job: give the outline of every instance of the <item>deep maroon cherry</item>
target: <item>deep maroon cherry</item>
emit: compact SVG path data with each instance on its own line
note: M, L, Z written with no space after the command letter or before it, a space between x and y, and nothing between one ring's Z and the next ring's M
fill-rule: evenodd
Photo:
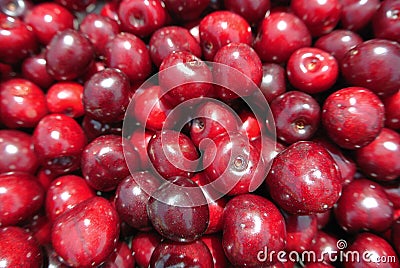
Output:
M94 191L89 186L83 178L75 175L66 175L57 178L51 182L46 194L46 199L45 203L47 216L48 216L49 220L54 221L56 218L76 205L90 198L95 196Z
M14 171L26 172L34 175L39 165L38 159L34 151L32 137L28 134L21 131L15 130L0 130L0 159L2 159L0 162L0 173L4 173Z
M321 263L322 265L331 263L333 256L339 256L340 250L338 247L339 240L334 236L323 231L318 231L310 246L309 251L315 253L316 259L311 258L310 260L304 260L308 263ZM326 266L321 266L324 267Z
M145 268L149 267L150 260L153 252L156 247L161 243L162 237L156 232L140 232L132 238L131 245L132 251L134 252L134 256L136 264L141 268Z
M94 61L94 50L92 45L88 39L81 33L72 29L67 29L56 34L51 40L47 47L45 56L47 64L47 71L57 80L71 80L79 77L89 70Z
M341 227L347 232L354 233L363 230L381 232L386 230L391 226L393 219L393 205L389 200L383 188L377 183L364 179L358 179L353 181L343 188L342 195L336 205L334 210L336 220Z
M214 265L213 267L216 268L223 268L228 267L228 261L225 255L224 250L222 244L222 238L219 234L216 234L212 235L206 235L201 237L201 241L205 244L206 244L212 256Z
M362 148L358 149L355 153L355 159L361 171L362 172L373 179L381 181L387 181L396 180L400 175L400 134L393 130L387 128L383 128L379 135L378 135L374 141Z
M302 252L310 249L313 240L317 233L317 217L314 215L302 215L284 214L286 226L287 237L285 250L289 252L292 251Z
M282 94L286 91L286 81L285 79L286 75L285 69L281 66L277 64L273 63L264 63L262 69L263 67L263 75L260 87L261 91L269 104L275 98Z
M379 96L388 96L398 92L400 85L400 73L396 71L400 68L400 44L392 41L380 39L371 39L356 46L346 53L341 63L341 72L349 84L356 86L365 87L371 90Z
M33 175L26 173L21 173L4 173L0 175L0 202L2 205L0 208L0 226L5 227L5 226L16 225L22 221L27 219L37 213L44 203L45 194L44 190L38 181Z
M395 41L400 42L400 37L399 30L400 32L399 20L400 6L398 1L392 0L384 0L381 4L378 10L374 14L372 21L373 29L374 34L376 38L386 39Z
M119 221L117 213L109 201L100 197L93 197L78 204L74 207L61 215L55 220L52 231L52 243L55 250L67 265L83 267L92 267L101 264L113 251L116 245L119 233Z
M213 259L211 254L208 248L201 240L197 240L193 242L189 243L184 243L176 242L165 240L156 247L153 253L150 261L149 268L154 268L163 267L167 268L178 267L191 267L206 268L213 267Z
M96 138L102 135L112 134L117 135L121 135L122 133L122 122L118 122L107 124L109 123L103 123L94 119L89 116L84 116L83 120L82 121L82 127L89 141L91 141Z
M337 91L328 96L322 108L322 122L329 137L339 146L346 149L357 149L367 145L375 139L383 128L384 122L384 106L378 97L368 89L359 87L348 87Z
M172 16L178 20L192 21L200 17L200 16L205 9L206 9L210 2L210 0L184 1L186 0L164 0L165 5L167 10L169 11Z
M55 2L60 4L71 10L76 11L83 11L87 9L90 6L96 3L98 1L96 0L55 0Z
M80 158L86 144L86 137L82 129L75 120L65 115L59 114L52 114L46 116L39 122L34 131L33 138L34 148L39 160L43 166L61 173L73 171L80 167Z
M114 267L123 268L128 268L135 267L135 262L134 253L130 248L127 243L123 242L118 242L115 250L108 258L105 263L103 263L101 267L104 268L116 268Z
M251 29L247 21L239 15L229 11L216 11L209 14L201 20L199 27L200 38L203 55L206 60L212 60L219 49L228 44L233 42L251 45L252 40Z
M393 224L392 229L392 241L394 248L397 252L399 255L400 253L400 219Z
M224 0L224 4L226 9L236 13L240 15L248 21L250 25L255 25L265 17L267 12L270 7L270 0L258 0L254 1L246 0Z
M339 198L342 186L340 173L336 164L324 147L314 142L301 141L293 144L275 157L270 171L266 179L266 183L273 199L278 205L289 213L300 214L306 214L326 211L334 205Z
M341 20L341 25L346 29L356 31L361 30L368 25L376 12L380 5L380 0L341 0L342 5Z
M46 60L43 53L37 55L33 55L27 58L22 62L21 69L22 74L24 78L32 82L40 87L40 88L45 89L49 88L53 84L54 80L51 75L47 72L46 65Z
M263 250L266 246L269 252L273 250L277 252L284 249L286 240L286 234L284 218L276 206L271 202L263 197L251 194L245 194L234 197L227 204L224 213L224 222L222 244L226 255L229 261L235 266L248 267L260 267L266 264L270 264L275 261L268 258L265 263L260 263L258 256L258 252Z
M254 41L254 48L260 58L264 62L271 62L282 63L286 62L294 51L302 47L307 47L311 45L311 36L305 24L296 16L292 14L283 12L276 12L269 15L269 16L262 20L259 27L258 33Z
M0 84L0 117L3 124L10 128L30 128L35 127L42 118L47 114L48 110L46 104L46 100L44 92L36 85L26 79L14 78Z
M19 227L6 227L0 229L0 238L2 242L2 247L0 247L0 261L4 267L25 267L38 268L42 267L43 261L43 256L40 248L37 242L31 234L27 232L23 229Z
M37 38L40 43L47 45L56 34L67 29L74 29L74 16L69 10L62 6L56 3L47 2L36 5L28 12L24 18L25 23L31 27Z
M76 118L81 116L85 113L82 100L83 96L83 92L84 88L81 84L74 82L59 82L52 85L49 89L46 94L46 100L48 109L52 113L57 113L64 114L68 116Z
M105 50L105 61L107 66L111 68L115 68L119 69L127 75L131 81L137 82L138 81L143 81L150 75L152 68L150 55L148 49L143 41L134 35L127 33L121 33L107 43Z
M317 222L318 230L320 230L327 226L331 219L333 213L333 209L331 209L324 212L318 213L315 214L317 218Z
M392 129L396 130L400 130L400 109L397 108L400 107L400 90L394 94L383 99L383 101L385 108L385 126Z
M172 181L167 181L158 188L152 195L147 204L147 210L148 216L157 232L165 237L174 241L187 242L191 242L197 239L203 235L207 228L209 221L209 212L206 199L201 189L196 183L189 179L184 177L175 177Z
M310 139L318 129L320 118L320 107L316 100L308 94L298 91L290 91L280 95L271 102L270 108L274 117L277 134L277 137L284 142L291 144L298 141Z

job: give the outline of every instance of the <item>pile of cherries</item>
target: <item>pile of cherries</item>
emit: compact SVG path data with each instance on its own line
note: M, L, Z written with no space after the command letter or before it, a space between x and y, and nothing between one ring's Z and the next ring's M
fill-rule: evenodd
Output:
M400 0L111 0L107 1L85 0L5 0L0 2L0 267L287 267L400 267ZM301 254L306 251L313 251L318 259L311 260L282 258L281 252ZM356 252L369 258L341 260L339 252Z

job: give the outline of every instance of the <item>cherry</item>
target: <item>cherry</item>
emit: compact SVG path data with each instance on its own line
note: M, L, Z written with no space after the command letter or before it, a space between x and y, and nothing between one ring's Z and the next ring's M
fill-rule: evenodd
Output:
M227 10L234 12L240 15L248 21L250 25L255 25L261 21L265 16L267 12L270 8L270 0L259 0L255 1L243 0L224 0L224 4Z
M35 177L32 174L16 172L18 173L6 173L0 174L0 202L2 205L0 209L0 226L4 227L18 224L32 216L43 206L45 192Z
M315 237L312 242L311 246L309 249L310 252L314 252L316 257L315 259L310 255L309 259L304 260L308 263L318 263L323 265L331 263L334 257L340 255L340 250L338 247L339 240L333 236L327 233L322 231L318 231ZM326 266L321 266L324 267Z
M175 177L170 182L168 181L161 185L152 195L147 205L147 210L148 216L157 232L165 237L174 241L186 242L190 242L194 241L203 235L207 228L209 221L209 212L206 199L200 187L193 181L184 177Z
M400 38L399 31L400 30L398 20L399 20L400 4L396 1L390 0L386 0L381 2L379 9L375 12L372 20L373 32L376 38L386 39L395 41L400 42Z
M42 166L59 173L65 173L76 170L80 167L80 161L82 153L86 144L86 138L82 129L75 120L65 115L59 114L52 114L46 116L39 122L34 131L33 136L33 141L35 152Z
M389 199L393 204L394 209L399 209L400 207L400 185L394 182L388 182L390 183L382 184L381 185L386 194Z
M39 42L45 45L49 44L54 35L55 35L59 32L69 29L74 29L74 15L67 9L60 5L56 3L49 3L41 3L35 6L29 10L24 18L24 22L31 27L33 31Z
M105 263L103 263L101 267L104 268L113 268L117 267L122 268L128 268L135 267L135 259L133 255L134 254L127 244L124 242L118 242L115 250L108 258Z
M35 240L33 236L20 227L5 227L0 229L0 238L2 242L2 247L0 248L1 264L5 267L16 267L21 266L34 268L38 268L42 267L43 261L43 256L40 248L38 244Z
M396 71L399 66L400 69L400 46L398 43L386 40L371 39L356 46L347 52L341 62L341 70L344 77L348 83L355 86L366 87L375 93L380 96L388 96L397 92L400 86L400 74Z
M302 215L284 214L287 236L287 241L286 245L285 250L289 252L292 251L302 252L310 249L313 240L317 233L317 217L314 215Z
M264 19L262 20L256 37L254 41L254 48L260 58L264 62L268 62L285 63L293 52L302 47L307 47L311 45L311 36L305 24L296 16L292 14L283 12L274 12Z
M400 220L398 220L393 224L392 231L392 240L394 247L398 254L400 254Z
M317 218L318 230L320 230L327 226L331 219L332 213L333 215L332 210L334 209L331 209L321 213L317 213L315 214Z
M208 248L201 240L197 240L190 243L172 242L174 241L165 240L156 247L151 257L149 268L166 267L170 268L175 267L191 267L206 268L213 267L213 259L211 254Z
M400 130L400 109L397 108L400 107L400 90L394 94L383 99L383 101L385 109L385 126L392 129L396 130Z
M140 232L132 238L131 245L132 251L134 252L134 256L136 264L141 268L145 268L149 267L151 257L154 250L161 242L162 240L161 236L156 232Z
M100 197L93 197L78 204L74 207L61 215L55 220L52 231L52 244L57 254L62 258L64 263L71 266L90 267L101 264L113 251L116 246L119 233L119 223L118 214L108 200Z
M266 183L272 198L278 205L289 213L298 214L305 214L323 212L332 207L340 197L341 188L341 177L337 166L333 159L322 145L309 141L301 141L293 144L275 157L270 171L266 179Z
M48 109L52 113L57 113L64 114L68 116L76 118L83 116L85 112L84 109L82 100L83 96L83 87L81 84L74 82L59 82L52 85L49 89L46 94L46 101Z
M244 110L240 112L239 116L241 119L243 123L241 126L241 131L244 131L249 139L252 141L256 139L261 138L261 132L259 123L255 115L251 112L247 110Z
M129 140L134 150L138 153L140 160L140 165L143 170L147 170L150 166L150 162L149 158L147 154L147 147L149 142L151 138L155 133L149 130L145 130L144 134L141 129L137 129L132 132L132 133L129 138Z
M35 127L42 118L47 114L48 110L46 104L45 94L38 86L27 80L19 78L14 78L0 84L0 117L2 122L9 128L30 128Z
M47 64L47 70L52 77L57 80L73 80L84 74L90 68L94 61L94 50L92 45L88 39L81 33L72 29L67 29L56 34L51 40L46 49L45 57Z
M85 84L83 92L83 103L86 114L92 118L104 123L111 123L121 121L124 117L127 108L129 104L130 84L128 77L122 72L116 69L108 68L94 74Z
M285 69L279 65L274 63L264 63L262 69L263 67L263 75L260 87L261 91L268 102L271 103L273 99L286 92L286 80Z
M339 68L336 59L325 51L315 48L304 47L297 50L291 55L287 63L287 75L290 83L296 88L307 93L312 94L318 93L326 90L332 87L336 81L339 73Z
M117 135L121 135L122 131L122 122L111 123L109 124L100 122L88 116L84 116L82 122L82 127L89 141L91 141L98 137L102 135L112 134Z
M119 24L120 24L120 22L118 12L118 8L119 4L118 1L113 1L109 2L105 2L103 6L100 11L100 15L107 18L111 19Z
M339 225L347 232L354 233L363 230L381 232L386 230L391 226L393 219L393 205L389 200L383 188L378 184L365 179L356 179L343 188L342 195L335 206L335 218Z
M314 134L317 131L320 119L320 109L319 105L314 98L307 94L299 91L290 91L280 95L271 102L271 110L274 117L277 134L277 137L283 141L290 144L302 140L309 140Z
M83 178L75 175L66 175L57 178L51 182L46 194L46 199L45 203L47 216L48 216L49 220L53 221L60 215L72 208L76 205L96 195L93 190L89 186Z
M44 189L47 190L50 186L51 182L60 175L59 173L49 169L41 167L37 172L36 176L37 178L37 179Z
M225 254L230 262L236 266L257 267L261 267L262 263L258 260L258 252L266 247L271 251L273 250L277 252L284 249L286 240L286 234L284 218L275 205L271 202L263 197L251 194L243 194L233 198L227 203L224 213L224 222L222 242ZM270 264L276 260L267 259L265 264Z
M13 171L26 172L31 174L35 174L39 166L39 162L36 155L34 151L32 137L28 134L21 131L15 130L5 130L0 130L0 159L2 159L0 162L0 174Z
M39 54L30 56L26 58L22 63L21 67L21 71L24 78L32 82L38 86L43 89L47 89L53 84L54 80L51 75L47 72L46 65L46 60L43 52Z
M219 234L216 234L212 235L206 235L201 237L201 241L205 244L207 245L208 249L209 249L213 259L214 268L223 268L228 267L228 261L225 255L224 250L222 246L222 239Z
M89 6L93 5L98 1L96 0L55 0L55 2L60 4L71 10L76 11L82 11L86 10Z
M136 82L143 81L150 75L152 67L151 64L151 60L149 52L144 42L133 34L125 33L120 33L115 37L107 43L104 54L106 65L111 68L115 68L119 69L128 76L130 80Z
M203 55L206 60L212 60L219 49L225 45L234 42L250 45L252 41L251 29L246 20L239 15L229 11L216 11L209 14L202 19L199 26L200 39Z
M400 176L400 134L393 130L385 128L384 127L374 141L362 148L358 149L355 153L355 159L361 171L365 174L373 179L381 181L389 181L394 180Z
M346 149L357 149L365 146L374 140L378 135L382 129L384 124L384 106L378 97L368 89L359 87L347 87L333 93L326 99L322 109L322 122L326 130L329 137L339 146Z
M210 2L210 0L204 0L190 1L190 2L183 0L164 0L164 5L165 3L166 8L175 19L178 20L192 21L200 17L200 16L205 9L206 9Z
M44 212L40 211L37 214L27 220L28 223L25 225L24 223L24 229L29 231L35 239L39 244L39 245L44 246L50 244L51 244L51 235L52 223L47 217Z
M380 5L380 0L368 0L364 1L360 0L341 0L342 5L343 5L342 9L341 18L341 24L344 28L349 30L356 31L361 30L367 26L370 22Z

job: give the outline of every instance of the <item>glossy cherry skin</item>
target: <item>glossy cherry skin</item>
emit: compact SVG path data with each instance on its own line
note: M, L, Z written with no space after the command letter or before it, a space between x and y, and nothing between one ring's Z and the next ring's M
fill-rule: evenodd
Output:
M206 268L213 267L213 259L211 254L208 248L201 240L197 240L190 243L184 243L165 240L156 247L151 257L149 268L166 267L164 268L181 267L191 267Z
M96 190L103 191L110 191L116 189L119 183L130 174L124 154L123 146L129 146L129 142L120 136L114 135L103 135L94 140L86 146L82 154L81 168L83 176L89 185ZM137 154L133 149L126 149L127 157L130 161L137 159L129 163L133 170L136 170L140 168L139 164L140 164Z
M81 84L74 82L59 82L52 85L49 89L46 94L46 101L48 109L52 113L57 113L64 114L68 116L76 118L84 115L84 110L82 98L83 98L83 87Z
M293 144L275 157L270 171L266 179L266 183L269 189L272 198L278 205L289 213L298 214L305 214L323 212L332 207L340 197L341 187L341 177L337 166L333 159L322 146L314 142L301 141Z
M27 80L19 78L14 78L0 84L0 117L2 122L9 128L30 128L35 127L38 123L48 112L46 104L45 94L38 86Z
M164 1L167 11L177 20L192 21L200 17L200 16L205 9L206 9L210 2L210 0L198 0L194 1L176 0L166 0Z
M255 115L251 112L247 110L244 110L240 112L239 116L241 119L243 123L241 126L240 130L244 132L252 142L254 140L260 138L261 138L261 134L260 125Z
M51 243L51 234L52 224L42 210L38 210L40 211L35 215L27 220L27 224L23 224L23 227L32 234L36 241L42 246L47 245Z
M331 263L332 257L337 256L339 256L338 255L340 251L337 245L338 245L338 239L335 237L323 231L318 231L308 251L315 252L316 255L318 259L316 260L310 259L311 264L312 263L321 263L322 265ZM322 260L319 259L322 257ZM336 252L336 256L334 252ZM321 266L324 267L326 266Z
M267 12L270 8L270 0L259 0L255 1L243 0L224 0L224 5L227 10L234 12L240 15L248 21L250 25L255 25L264 18Z
M129 140L134 150L138 153L140 160L140 165L143 170L147 170L150 166L150 161L147 154L147 147L149 142L151 138L155 133L149 130L145 130L144 133L140 128L138 129L133 131L129 138Z
M271 260L267 259L264 263L258 261L257 253L267 247L269 251L274 250L279 251L284 249L286 240L286 234L284 218L276 206L271 202L263 197L251 194L245 194L234 197L227 204L224 213L224 222L222 244L226 255L229 261L235 266L258 267L265 267L266 264L271 264Z
M162 237L156 232L140 232L132 238L131 247L134 254L136 264L141 268L145 268L149 267L150 260L153 252L156 247L161 243Z
M33 55L27 58L22 62L21 69L22 74L24 78L32 82L40 87L40 88L45 89L49 88L53 84L54 80L51 75L47 71L46 64L46 60L43 53L37 55Z
M37 38L40 43L46 45L50 42L54 35L58 33L67 29L73 29L74 25L74 16L69 10L62 6L58 4L54 3L41 3L36 5L28 12L24 18L25 23L31 27Z
M380 0L369 0L365 1L357 0L341 0L342 5L341 22L342 27L349 30L356 31L360 30L367 26L370 22L380 5Z
M390 0L386 0L381 2L379 9L375 12L372 21L373 31L376 38L386 39L395 41L400 42L400 36L399 31L400 29L398 21L399 20L400 4L396 1Z
M86 114L99 121L105 123L109 123L121 121L124 116L130 100L129 98L130 92L130 83L128 77L122 72L116 69L111 68L107 68L95 74L85 83L83 93L83 103Z
M89 116L84 116L82 122L82 128L87 136L88 140L91 141L100 136L109 134L120 135L122 134L122 122L118 122L107 124L109 123L103 123L94 119Z
M367 145L377 137L384 125L384 108L383 104L375 94L366 88L356 87L348 87L337 91L331 94L325 101L322 108L322 123L325 128L328 135L336 144L345 149L357 149Z
M302 140L307 140L311 138L318 129L320 118L320 107L316 100L308 94L298 91L290 91L280 95L271 102L270 108L274 117L277 134L277 137L283 141L289 144Z
M286 245L285 250L289 252L292 251L302 252L310 249L313 240L317 233L318 228L317 227L317 217L314 215L302 215L284 214L287 234Z
M259 27L258 33L254 41L253 47L263 62L285 63L293 52L302 47L307 47L311 45L311 36L305 24L296 16L292 14L283 12L274 12L264 19L262 21ZM286 27L282 27L279 25L286 25Z
M2 205L0 209L0 226L4 227L5 226L15 225L32 216L40 209L44 202L45 192L41 185L33 175L26 173L21 173L4 173L0 175L0 187L2 190L0 196L0 201Z
M222 238L220 234L214 234L212 235L205 235L201 237L201 241L205 244L206 244L213 258L213 260L214 268L223 268L228 267L228 261L225 255L224 250L222 244Z
M381 232L386 230L391 226L393 219L393 204L391 203L382 187L377 183L364 179L357 179L344 187L341 198L339 200L334 209L336 221L346 232L354 233L363 230Z
M400 220L398 220L393 224L392 229L392 240L394 247L398 254L400 254Z
M52 243L55 250L67 265L83 267L91 267L99 264L106 260L108 256L112 253L116 245L119 233L119 221L117 213L109 201L100 197L93 197L78 204L74 207L61 215L55 220L52 231Z
M12 172L13 171L26 172L34 175L39 165L37 157L34 151L33 145L32 136L28 134L21 131L15 130L0 130L0 159L2 159L0 162L0 173Z
M387 241L380 237L371 233L366 232L358 235L355 240L348 249L348 251L358 251L360 256L364 256L367 258L360 258L360 261L351 262L351 261L344 263L344 267L347 268L375 267L384 264L384 266L390 268L394 268L399 266L399 260L397 256L396 258L396 253L392 247ZM392 261L388 261L390 256L391 256ZM387 262L383 263L382 260L387 260Z
M362 148L358 149L355 153L355 159L361 171L369 177L375 180L386 181L396 180L400 175L400 134L393 130L384 127L377 138L369 144Z
M104 268L128 268L135 267L135 261L134 254L127 244L124 242L118 242L115 250L108 258L105 263L103 263L101 267Z
M296 88L307 93L312 94L318 93L326 90L332 87L338 78L339 70L338 64L335 58L325 51L315 48L304 47L297 50L291 55L287 63L286 69L289 82Z
M384 184L380 184L387 195L387 196L389 199L393 204L394 209L399 209L400 207L400 185L398 185L395 181L393 182L386 183Z
M185 242L190 242L194 241L203 235L208 226L209 220L209 211L206 199L201 189L196 183L189 179L184 177L175 177L174 179L163 184L153 193L147 204L147 210L148 216L157 232L165 237L174 241Z
M120 24L120 22L118 12L118 8L119 4L118 1L113 1L109 2L105 2L99 13L103 16L111 19Z
M94 61L94 48L88 39L81 33L72 29L68 29L61 32L58 32L51 40L47 47L45 56L47 64L47 71L55 80L72 80L77 78L89 70Z
M97 55L100 56L104 55L105 48L106 44L116 36L120 32L119 26L117 22L109 18L99 15L100 14L91 13L84 18L80 24L79 29L81 32L85 34L92 44Z
M202 19L199 26L200 40L200 45L201 45L204 58L209 61L213 59L218 50L222 47L233 42L251 45L252 40L251 29L246 20L241 17L241 16L229 11L216 11L209 14Z
M76 11L82 11L86 10L89 6L94 4L98 1L96 0L55 0L55 2L60 4L71 10Z
M383 101L385 108L385 126L392 129L396 130L400 130L400 109L397 108L400 107L400 90L394 94L383 99Z
M39 160L43 166L57 172L62 173L73 171L80 167L81 152L82 153L86 144L86 137L82 129L75 120L65 115L59 114L52 114L46 116L39 122L34 131L33 136L33 140L34 148Z
M292 0L290 6L293 13L303 20L307 27L310 31L312 36L319 36L331 32L336 26L340 20L342 5L340 0L333 0L323 1L313 0L309 1L303 0Z
M281 66L277 64L273 63L264 63L262 69L263 67L263 75L260 87L261 91L268 102L271 103L273 99L284 93L286 90L286 74L285 69Z
M35 240L33 236L20 227L5 227L0 229L0 238L2 242L2 246L0 249L0 261L6 265L3 267L25 267L38 268L42 267L43 261L43 256L40 248L38 244Z
M397 92L400 86L400 74L396 71L400 66L400 46L398 43L381 39L371 39L356 46L346 53L341 63L341 72L348 83L355 86L366 87L375 93L380 96L388 96Z
M353 48L357 45L363 42L363 40L357 33L347 30L342 30L338 29L340 30L335 30L327 34L322 36L316 40L314 46L329 53L336 58L337 62L340 63L344 56L346 52Z
M60 215L72 208L76 205L90 198L95 196L94 190L91 188L89 186L83 178L75 175L66 175L57 178L51 182L46 194L46 204L45 202L47 216L52 222Z
M37 41L35 35L29 27L23 22L20 19L7 16L1 12L0 14L0 62L8 64L17 64L32 53L36 51L38 47Z
M130 80L136 82L140 81L144 81L150 74L152 69L151 62L150 54L144 42L133 34L125 33L121 33L107 43L105 50L105 60L107 67L119 69L127 75Z

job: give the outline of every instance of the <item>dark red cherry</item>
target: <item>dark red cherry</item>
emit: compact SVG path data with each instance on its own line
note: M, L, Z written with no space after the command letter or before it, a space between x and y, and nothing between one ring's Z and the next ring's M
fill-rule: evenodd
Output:
M223 268L228 267L228 261L225 255L224 250L222 244L222 238L219 234L216 234L212 235L206 235L201 237L201 241L205 244L207 245L208 249L209 249L213 259L214 268Z
M255 38L253 47L263 62L285 63L293 52L302 47L309 47L311 44L311 36L305 24L296 16L290 13L282 12L275 12L264 18L260 24L256 38Z
M123 242L118 242L115 250L101 266L103 268L128 268L135 267L135 262L134 253L130 248L127 243Z
M252 38L251 29L247 21L241 17L241 16L229 11L216 11L209 14L202 19L199 26L200 42L205 60L212 60L219 49L224 46L232 42L239 43L243 43L251 46Z
M119 221L117 213L109 201L100 197L93 197L78 204L74 207L61 215L55 220L52 231L52 243L54 248L58 255L62 258L64 263L71 266L88 267L92 267L100 264L106 260L116 247L119 231Z
M225 253L229 261L235 266L248 267L260 267L266 264L270 264L275 261L267 258L265 263L260 262L258 256L258 252L266 247L270 251L279 251L284 249L286 240L286 234L284 218L276 206L271 202L263 197L251 194L243 194L235 197L228 202L224 212L224 222L222 244Z
M275 157L270 171L266 179L266 183L273 199L278 205L289 213L298 214L305 214L323 212L332 207L336 203L340 196L342 186L340 173L336 164L324 147L314 142L301 141L293 144Z
M317 218L318 230L320 230L327 226L330 220L333 213L333 209L331 209L321 213L317 213L315 214Z
M398 220L393 224L392 231L392 240L394 247L398 254L400 254L400 220Z
M49 169L60 173L64 173L76 170L80 167L80 158L86 144L86 136L79 124L73 119L65 115L59 114L52 114L46 116L39 122L34 131L33 138L34 148L39 160L43 166Z
M205 9L206 9L210 2L210 0L198 0L194 1L176 0L164 0L165 5L167 10L169 11L172 16L178 20L192 21L200 17L200 16Z
M92 118L88 116L84 116L82 122L82 127L89 141L91 141L100 136L109 134L120 135L122 134L122 122L118 122L107 124L109 123L103 123Z
M39 165L38 159L34 151L32 137L28 134L21 131L15 130L5 130L0 130L0 159L2 159L0 162L0 173L4 173L13 171L26 172L31 174L35 174Z
M85 11L89 6L93 5L98 1L96 0L55 0L55 2L62 5L71 10L76 11Z
M271 102L270 108L274 117L277 134L277 137L284 142L291 144L298 141L310 139L318 129L320 118L320 107L316 100L308 94L298 91L290 91L280 95Z
M46 49L45 57L47 64L47 70L54 79L59 80L73 80L84 74L90 68L94 61L94 50L92 45L88 39L81 33L72 29L68 29L61 32L58 32L51 40Z
M0 117L3 124L10 128L30 128L35 127L38 123L48 112L45 95L43 91L38 86L27 80L19 78L14 78L0 84Z
M162 240L161 236L156 232L140 232L132 238L131 245L132 250L134 253L135 263L141 268L145 268L149 267L151 257L154 250L161 242Z
M132 134L130 135L129 140L132 145L134 150L137 151L138 154L140 158L140 165L143 170L148 170L146 169L150 167L150 162L149 158L147 154L147 147L149 142L151 138L155 133L149 130L145 130L144 132L140 129L136 129L138 130L134 130Z
M374 141L362 148L358 149L355 153L355 159L361 171L364 174L373 179L381 181L387 181L396 180L400 175L400 134L393 130L384 127Z
M131 81L136 82L143 81L150 75L152 68L150 54L144 42L133 34L125 33L120 33L110 41L107 44L105 50L105 60L107 67L119 69L127 75Z
M400 107L400 90L394 94L383 99L383 101L385 108L385 126L392 129L396 130L400 130L400 109L397 108Z
M49 188L52 181L59 176L60 176L59 172L56 172L47 168L42 168L41 166L37 172L36 177L39 182L46 191Z
M393 204L394 209L399 209L400 207L400 185L396 183L396 181L387 183L383 184L380 184L387 195L387 196L389 199Z
M400 37L399 30L400 32L399 20L400 6L398 1L392 0L386 0L381 2L379 9L375 12L372 21L373 31L376 38L386 39L395 41L400 42Z
M338 78L339 70L338 64L335 58L328 53L317 48L304 47L297 50L291 55L287 63L286 69L289 82L296 88L307 93L312 94L319 93L332 87Z
M30 232L38 243L42 246L47 245L51 243L51 235L52 223L47 217L44 212L43 213L40 209L39 212L35 215L29 219L27 219L28 223L25 225L24 223L24 228Z
M1 264L5 267L23 267L38 268L42 267L43 261L43 256L40 248L38 244L35 240L33 236L22 228L12 226L14 227L6 227L0 229L0 238L2 242L2 247L0 247Z
M147 210L148 216L157 232L165 237L174 241L186 242L190 242L194 241L203 235L208 226L209 220L209 212L206 199L201 189L196 183L189 179L184 177L175 177L172 181L167 181L158 188L152 195L147 205Z
M54 80L51 75L47 71L46 64L46 60L43 53L37 55L33 55L27 58L22 62L21 69L22 74L24 78L32 82L40 87L40 88L45 89L49 88L53 84Z
M361 30L367 26L370 22L380 5L380 0L341 0L342 5L341 20L341 24L344 28L349 30L356 31Z
M21 173L6 173L0 174L0 203L2 204L0 208L0 226L4 227L5 226L16 225L22 221L27 219L37 213L44 203L45 194L44 190L38 181L33 175L26 173Z
M346 231L352 233L364 230L370 231L383 232L391 226L393 219L393 205L389 200L383 188L377 183L364 179L358 179L353 181L343 188L342 195L335 206L334 212L337 223Z
M241 126L241 131L243 131L248 137L251 141L255 140L256 139L261 138L261 134L260 125L255 115L251 112L247 110L244 110L240 112L239 116L241 119L243 123Z
M348 83L355 86L364 87L369 89L379 96L388 96L398 92L400 85L400 73L397 71L400 66L400 45L397 43L392 41L379 39L371 39L356 46L346 53L341 63L341 72Z
M310 257L309 261L308 259L304 260L308 263L316 263L324 265L331 263L334 256L339 256L341 249L342 245L338 239L330 234L323 231L318 231L315 237L312 242L311 246L308 251L315 253L316 258ZM321 266L324 267L326 266Z
M55 35L59 32L69 29L74 29L74 16L69 10L62 6L56 3L45 2L36 5L28 12L24 18L25 23L31 27L33 31L39 42L45 45L49 44L54 35Z
M289 252L292 251L302 252L310 249L312 242L316 235L318 230L317 225L317 217L314 215L302 215L284 214L287 235L286 244L285 250Z
M383 128L384 122L384 107L380 99L372 92L366 88L356 87L347 87L333 93L326 99L322 109L322 123L325 128L328 135L336 144L345 149L357 149L367 145L375 139Z
M49 89L46 94L46 100L48 109L52 113L57 113L64 114L68 116L76 118L83 116L85 112L84 110L82 98L83 98L83 92L84 88L81 84L74 82L59 82L52 85Z
M263 67L263 75L260 87L260 89L267 101L271 103L273 99L284 93L286 90L286 75L285 69L281 66L277 64L273 63L264 63L262 69Z
M51 182L46 194L46 204L45 202L47 217L48 215L49 220L54 221L56 218L75 206L76 205L90 198L95 196L94 191L89 186L83 178L75 175L66 175L57 178Z
M270 8L270 0L258 0L254 1L246 0L224 0L224 5L226 9L238 14L248 21L250 25L256 25L265 17L267 12Z
M208 248L201 240L197 240L193 242L189 243L173 242L174 241L165 240L156 247L151 257L149 268L168 267L191 267L206 268L213 267L213 259L211 254Z

